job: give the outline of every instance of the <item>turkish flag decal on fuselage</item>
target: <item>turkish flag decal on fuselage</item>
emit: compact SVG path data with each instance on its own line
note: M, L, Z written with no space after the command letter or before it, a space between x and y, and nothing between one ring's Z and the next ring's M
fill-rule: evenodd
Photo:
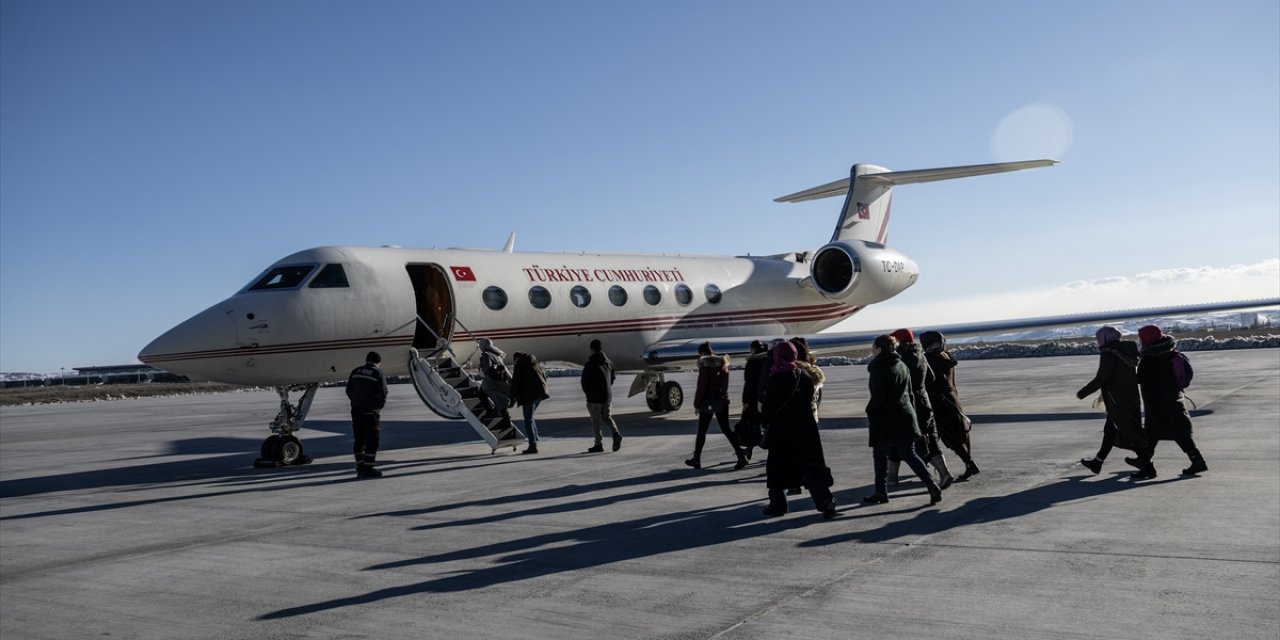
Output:
M450 269L456 281L476 281L475 275L469 266L451 266Z

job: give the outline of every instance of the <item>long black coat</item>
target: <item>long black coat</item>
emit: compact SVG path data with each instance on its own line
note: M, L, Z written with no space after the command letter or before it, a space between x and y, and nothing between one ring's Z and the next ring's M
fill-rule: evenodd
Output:
M1181 390L1174 376L1172 362L1175 342L1172 337L1166 336L1158 342L1142 350L1137 369L1137 381L1140 386L1145 413L1145 425L1148 438L1152 441L1177 439L1192 434L1192 423L1188 412L1181 398Z
M811 406L814 394L814 382L798 368L794 371L774 373L769 377L762 416L768 427L769 456L766 467L768 489L783 489L803 485L802 476L805 471L815 471L829 476L830 472L826 465L816 419Z
M966 442L967 427L964 420L962 405L959 400L955 379L955 369L958 363L945 351L926 353L926 359L934 376L925 384L939 436L948 447L955 449Z
M917 423L912 393L910 373L898 353L883 351L868 364L870 398L865 410L869 423L869 446L886 445L904 439L912 439L922 435Z
M1141 422L1141 409L1136 369L1139 358L1138 343L1121 339L1100 347L1100 356L1098 369L1093 379L1077 392L1077 397L1082 399L1100 389L1108 420L1117 430L1116 446L1135 451L1147 447L1147 437Z
M934 413L926 387L934 381L935 376L927 360L920 344L913 342L900 344L896 351L902 359L910 374L912 389L912 397L918 426L922 433L927 435L936 432Z

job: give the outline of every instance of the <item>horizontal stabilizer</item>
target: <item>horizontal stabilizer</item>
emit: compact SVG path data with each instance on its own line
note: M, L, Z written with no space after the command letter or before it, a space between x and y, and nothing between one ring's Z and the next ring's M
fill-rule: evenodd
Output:
M858 178L876 186L891 186L977 176L1051 166L1058 162L1055 160L1043 159L1039 160L960 166L929 169L863 174ZM820 199L844 194L848 192L851 180L847 177L822 185L777 198L775 202L797 202Z

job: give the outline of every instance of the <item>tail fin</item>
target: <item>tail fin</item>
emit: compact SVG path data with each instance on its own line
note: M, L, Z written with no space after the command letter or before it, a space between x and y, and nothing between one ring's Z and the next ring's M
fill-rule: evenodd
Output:
M797 202L819 199L846 194L845 202L831 241L860 240L883 244L887 236L892 186L976 176L1049 166L1057 163L1057 160L1039 160L962 166L893 172L879 166L867 164L854 164L849 177L775 199L775 202Z

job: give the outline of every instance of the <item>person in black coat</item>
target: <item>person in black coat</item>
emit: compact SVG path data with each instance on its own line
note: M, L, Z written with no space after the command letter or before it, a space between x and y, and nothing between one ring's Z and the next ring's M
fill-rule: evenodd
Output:
M538 436L537 425L534 414L541 401L549 397L545 372L535 356L522 352L514 352L514 363L511 386L511 395L517 404L522 407L524 423L529 445L522 453L527 454L538 454Z
M586 451L590 453L603 452L602 439L602 425L608 425L612 433L612 451L618 451L621 445L622 437L618 428L611 415L611 402L612 396L611 387L616 378L616 372L611 361L603 352L601 340L593 339L590 343L591 353L584 366L580 382L586 398L587 407L592 423L594 439L594 445Z
M1174 374L1173 365L1176 349L1176 344L1172 336L1166 336L1155 325L1148 325L1139 329L1139 339L1142 345L1137 371L1137 380L1140 386L1145 413L1145 425L1151 454L1159 440L1174 440L1191 461L1191 466L1183 470L1183 475L1194 475L1208 470L1207 464L1197 447L1192 436L1192 423L1188 412L1182 400L1182 390ZM1154 467L1150 467L1150 475L1141 477L1155 477Z
M1137 343L1130 340L1122 340L1120 331L1110 326L1104 326L1096 332L1100 355L1098 370L1093 378L1076 393L1077 397L1083 399L1099 389L1106 413L1102 441L1098 453L1091 459L1082 459L1081 463L1095 474L1099 473L1105 460L1114 446L1135 451L1142 462L1142 472L1154 473L1154 469L1146 469L1151 464L1147 438L1141 422L1141 407L1136 374L1139 352Z
M380 439L380 411L385 405L388 393L387 382L380 367L381 357L379 353L371 351L367 355L365 364L352 370L344 390L350 401L354 441L353 446L357 478L377 478L382 476L382 472L374 467Z
M865 409L869 424L869 444L873 449L875 476L875 492L863 499L863 503L888 503L886 480L889 452L894 448L928 489L932 505L942 500L942 492L916 451L916 443L921 434L915 413L910 373L895 349L898 341L890 335L884 334L876 338L873 345L874 358L868 365L870 398Z
M796 366L796 349L790 342L782 342L770 350L772 361L762 416L768 428L769 455L766 466L766 473L769 504L763 513L770 517L784 515L788 509L786 494L787 488L802 485L808 489L815 507L828 520L836 515L836 504L830 489L833 483L830 469L826 464L822 445L812 404L814 395L814 382L804 371Z
M939 437L943 444L956 453L965 465L965 470L955 481L965 481L981 471L972 460L970 433L971 422L964 413L958 395L955 373L957 362L946 349L945 337L938 331L925 331L920 336L920 342L925 351L925 357L934 376L926 385L934 415Z
M731 445L736 456L735 470L740 470L748 464L748 459L729 423L729 400L728 387L730 358L725 356L714 354L711 343L705 342L699 346L698 375L694 399L694 408L698 415L698 430L695 440L695 448L692 458L685 460L685 464L695 469L701 469L701 456L710 422L714 418Z
M935 377L926 357L922 346L915 341L915 336L909 328L895 330L891 335L899 342L895 350L901 357L911 376L912 394L918 425L922 435L916 446L917 453L926 463L934 466L938 473L938 484L943 491L950 486L954 479L946 464L945 457L939 444L939 438L930 397L927 390L927 386L934 383ZM896 484L900 460L895 451L890 451L888 478L891 483Z

